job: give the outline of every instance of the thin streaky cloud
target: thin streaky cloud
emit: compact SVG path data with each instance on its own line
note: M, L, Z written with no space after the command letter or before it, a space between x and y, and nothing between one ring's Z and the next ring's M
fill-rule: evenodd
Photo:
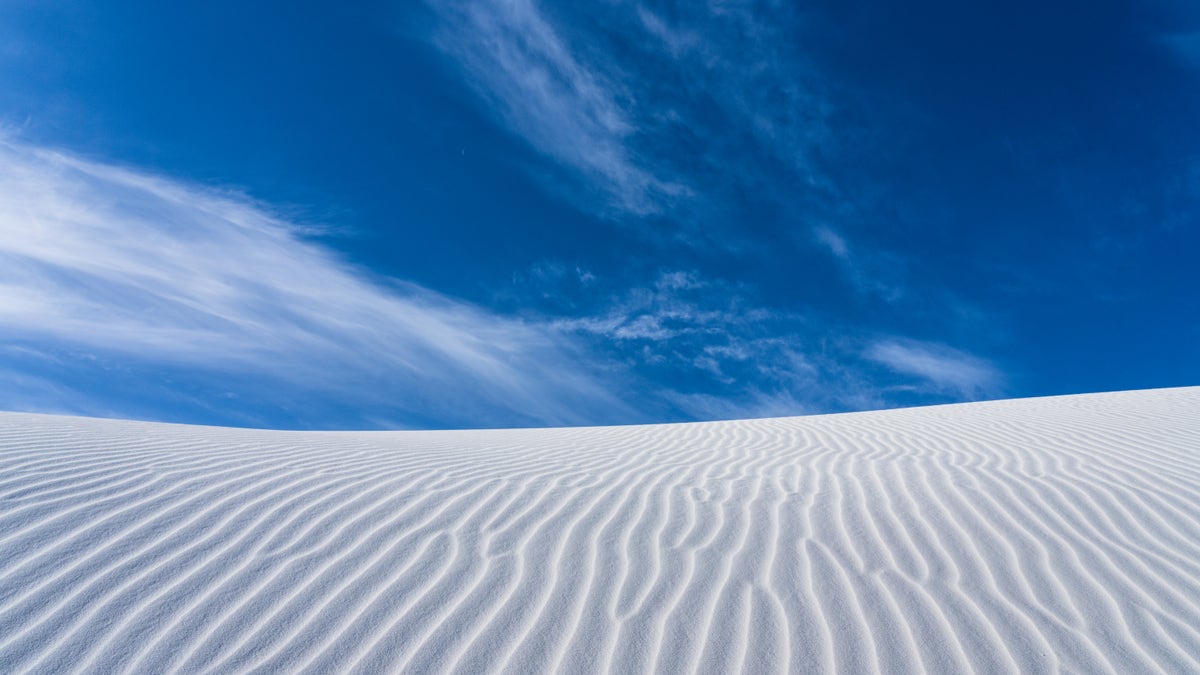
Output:
M591 314L514 318L442 295L409 282L371 276L305 236L312 231L243 196L13 142L3 142L0 153L0 370L10 374L0 407L131 417L120 396L107 397L50 387L66 371L107 378L108 363L127 373L126 390L151 377L162 394L225 416L243 399L290 401L299 395L363 410L361 419L380 419L383 426L549 425L643 421L658 413L686 419L877 407L886 403L865 373L874 362L939 393L970 397L991 390L999 379L991 365L965 353L897 339L857 352L851 339L826 340L829 329L808 317L753 303L749 289L684 270L662 272L651 284L617 296ZM158 376L159 369L199 379L230 402L214 404Z
M660 210L662 198L687 192L684 186L665 180L641 164L625 141L638 130L628 111L630 93L622 90L607 73L576 57L568 42L532 1L518 0L510 2L440 2L435 5L442 17L442 29L434 41L465 70L467 83L487 102L503 124L541 153L580 175L588 186L606 195L606 202L623 211L643 216Z
M694 270L661 272L653 284L632 289L595 314L555 320L557 329L594 340L594 350L636 372L647 373L647 381L672 381L673 388L659 387L657 396L691 419L731 418L884 407L894 403L897 393L915 392L934 399L976 398L998 393L1004 384L1000 369L985 359L953 347L916 341L897 335L872 340L849 328L838 330L816 315L809 316L756 303L751 288L705 278Z
M632 417L628 407L609 392L609 386L579 365L578 346L549 328L507 318L406 282L372 278L301 235L303 230L243 196L187 185L149 174L10 142L0 143L0 319L5 342L46 350L64 346L81 353L117 355L124 360L261 376L267 380L390 409L420 423L485 425L494 420L525 420L533 424L564 424ZM367 383L383 387L394 400L382 401Z
M865 358L883 365L896 373L917 378L936 391L952 394L967 399L975 399L996 394L1003 386L1003 375L996 367L986 360L942 344L894 338L877 341L869 345L863 353Z
M670 21L644 6L611 5L594 8L585 21L578 8L520 0L499 3L474 0L427 0L439 20L430 40L448 59L477 96L484 114L546 158L576 188L567 196L578 208L623 222L653 215L677 221L682 239L693 246L737 247L743 244L713 234L708 217L722 212L736 195L750 190L764 200L794 203L795 192L761 180L764 170L780 170L805 186L805 202L830 191L829 181L812 167L814 152L831 141L825 120L830 110L824 85L788 35L754 12L729 6L680 7Z
M837 259L845 263L850 263L852 260L848 243L844 237L829 226L823 225L812 227L814 239Z
M901 266L895 256L882 251L865 249L861 246L852 246L844 234L826 224L812 227L812 234L816 243L834 259L846 280L859 295L876 297L890 303L896 303L906 296L905 290L895 279L898 275L895 270Z

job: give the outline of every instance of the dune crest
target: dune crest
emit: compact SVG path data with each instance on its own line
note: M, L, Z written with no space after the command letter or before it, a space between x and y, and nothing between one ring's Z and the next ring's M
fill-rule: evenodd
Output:
M531 430L408 432L280 432L198 427L8 413L0 415L0 672L315 672L1023 672L1200 672L1200 387L980 403L854 414L677 425Z

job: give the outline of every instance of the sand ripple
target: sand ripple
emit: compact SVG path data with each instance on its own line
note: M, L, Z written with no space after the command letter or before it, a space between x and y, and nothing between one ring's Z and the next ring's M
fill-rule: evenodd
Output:
M0 413L0 673L713 672L1200 672L1200 387L814 417L664 426L450 432L328 433L252 431Z

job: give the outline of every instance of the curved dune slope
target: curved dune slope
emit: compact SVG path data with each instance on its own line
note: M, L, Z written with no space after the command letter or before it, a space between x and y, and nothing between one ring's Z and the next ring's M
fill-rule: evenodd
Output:
M681 425L505 431L330 433L255 431L15 414L0 414L0 672L271 672L872 672L1200 672L1200 387L948 406L858 414Z

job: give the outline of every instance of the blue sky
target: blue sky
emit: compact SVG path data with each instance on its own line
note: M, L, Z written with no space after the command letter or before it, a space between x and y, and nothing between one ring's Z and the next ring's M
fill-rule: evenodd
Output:
M993 398L1198 384L1200 376L1200 10L1186 2L823 2L600 3L478 2L249 3L17 2L0 10L0 408L213 424L294 428L490 427L657 422L854 410Z

